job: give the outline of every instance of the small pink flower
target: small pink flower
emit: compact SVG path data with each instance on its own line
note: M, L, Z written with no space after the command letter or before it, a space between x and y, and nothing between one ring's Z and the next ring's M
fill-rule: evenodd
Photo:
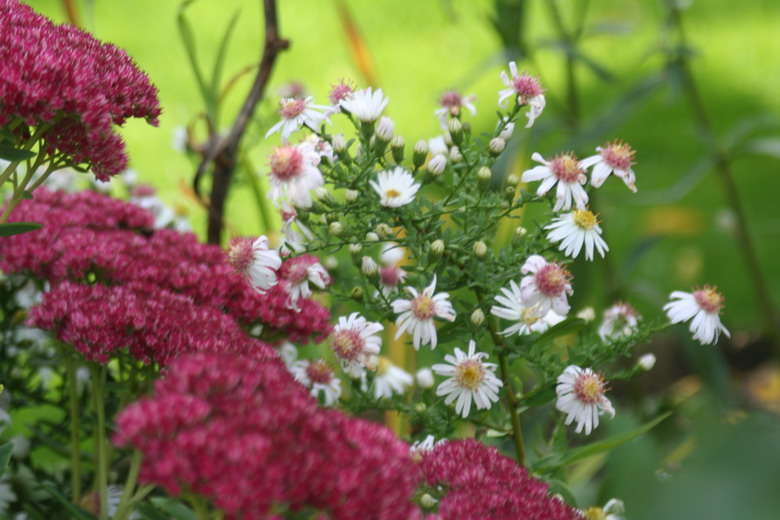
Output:
M573 202L579 210L585 211L589 198L583 187L587 180L582 162L572 153L559 155L550 160L546 160L538 153L533 153L532 159L542 164L524 172L521 178L522 182L542 181L536 192L537 196L544 196L557 182L556 203L552 211L570 210Z
M329 107L313 104L313 97L304 98L282 98L279 104L279 114L281 117L281 121L274 125L266 134L266 138L277 131L281 131L282 138L282 142L286 143L290 135L294 132L298 131L302 126L306 126L315 132L319 130L320 124L326 119L326 115L319 111L326 111Z
M629 145L621 141L615 141L604 146L595 148L600 154L589 157L581 161L580 166L585 169L594 166L591 175L591 185L597 188L603 184L609 175L613 173L622 179L628 188L634 192L638 191L635 185L636 176L631 167L634 162L636 151L631 149Z
M549 263L539 255L531 255L521 268L521 274L528 274L521 281L520 291L523 304L535 308L542 317L551 309L560 316L566 316L571 309L566 296L573 294L571 283L571 276L565 268L556 263Z
M541 114L546 104L545 98L543 94L543 89L537 77L532 76L526 73L519 74L516 64L513 60L509 65L511 76L511 80L504 70L501 73L501 79L508 88L499 92L499 107L506 108L508 99L515 97L516 101L519 106L529 105L530 109L527 113L528 121L526 128L530 128L534 122Z

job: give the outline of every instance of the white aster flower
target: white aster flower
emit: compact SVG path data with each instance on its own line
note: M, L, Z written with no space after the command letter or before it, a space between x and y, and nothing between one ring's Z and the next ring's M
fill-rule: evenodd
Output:
M433 350L437 344L437 336L433 317L437 317L449 321L453 321L456 315L447 293L434 294L437 279L435 274L432 283L421 292L411 287L405 287L412 297L411 301L400 299L392 302L393 310L398 316L395 322L398 328L395 339L399 338L403 333L408 331L413 337L414 349L419 350L420 345L430 344Z
M569 213L563 214L553 219L552 223L543 228L551 231L547 236L549 241L559 243L559 250L563 251L565 255L571 258L577 258L584 244L586 260L594 260L594 248L603 258L609 247L601 236L601 230L596 217L593 213L587 210L574 210Z
M648 353L641 356L637 361L637 367L644 371L650 371L655 366L656 362L656 356L652 353Z
M396 394L403 394L406 388L412 385L414 381L412 375L392 363L387 357L379 356L377 362L376 374L374 380L374 389L373 393L374 399L389 398Z
M332 281L326 269L317 261L316 257L309 255L303 255L301 256L288 259L284 264L282 271L287 282L285 289L289 295L293 308L296 308L298 299L311 297L313 293L309 285L310 283L323 290Z
M279 104L280 106L279 113L281 117L281 121L274 125L266 134L266 138L277 131L281 131L282 141L286 143L290 135L294 132L298 131L304 125L315 131L318 131L320 125L326 118L325 114L319 111L327 111L330 107L313 104L313 97L304 98L282 98Z
M537 332L544 332L551 326L561 322L565 318L550 310L542 314L538 305L528 306L522 303L521 291L515 281L510 281L510 287L501 289L502 295L496 296L496 301L505 307L492 306L490 311L492 315L517 323L499 333L503 335L511 335L516 333L520 335L527 335Z
M603 147L597 147L598 155L589 157L581 161L581 167L584 168L594 167L591 174L591 186L598 188L603 184L609 175L613 173L622 179L628 188L634 192L638 192L635 184L635 174L631 167L636 152L627 144L623 142L614 141L613 143L609 143Z
M297 359L298 351L296 347L291 343L287 341L283 341L280 345L276 346L275 348L281 359L284 363L288 367L294 363Z
M620 500L613 498L608 501L603 508L593 506L587 510L581 511L580 512L583 517L588 520L625 520L624 514L625 510L623 502Z
M538 153L533 153L532 159L542 164L524 172L521 178L522 182L542 181L536 192L537 196L544 196L557 182L556 201L553 211L570 210L573 202L579 210L585 210L589 198L583 187L587 180L582 163L571 153L559 155L548 162Z
M442 95L439 103L442 107L435 110L434 113L439 120L443 130L447 130L448 117L460 118L461 108L465 108L469 110L472 117L476 116L477 111L474 102L477 98L474 94L464 97L460 95L457 91L449 90Z
M511 80L504 70L500 74L501 79L508 88L499 92L499 107L506 108L508 99L515 97L517 104L521 106L529 105L529 111L527 112L528 122L525 128L530 128L533 124L536 118L540 116L545 107L546 103L542 88L538 78L525 73L519 74L516 64L513 60L509 65L511 76Z
M268 248L268 239L263 235L254 240L248 237L239 237L232 240L228 252L229 262L238 273L244 276L256 291L263 294L277 283L276 271L281 267L282 261L278 251Z
M417 385L421 388L425 389L432 388L435 383L433 374L430 368L421 368L416 372L415 377Z
M282 222L282 227L281 232L284 237L280 249L283 254L288 254L292 252L299 252L304 250L307 243L313 239L313 234L297 217L297 210L292 206L282 201L280 211ZM293 224L297 225L298 230L293 229Z
M577 422L576 433L580 433L584 427L584 434L589 435L599 424L599 415L605 412L614 417L615 411L610 402L604 395L607 389L606 384L601 374L593 372L591 368L584 369L570 364L558 378L556 390L557 396L556 408L562 412L568 414L564 424L568 425L575 421Z
M397 208L403 206L412 202L421 185L414 182L413 176L407 171L400 167L395 167L393 170L380 172L376 181L370 181L370 184L380 197L380 204L386 207Z
M447 442L447 439L441 439L437 441L433 435L428 435L423 441L415 441L410 447L410 455L415 462L420 462L425 454L431 452L434 448Z
M405 256L405 249L396 243L387 243L383 245L380 255L382 265L379 269L379 277L382 288L382 293L387 296L396 291L399 284L405 281L406 273L399 265Z
M340 361L343 371L354 378L359 378L364 371L367 362L370 356L378 355L381 349L382 338L376 334L385 329L380 323L368 321L358 313L353 313L348 317L340 317L337 324L334 328L330 341L333 351Z
M677 323L691 321L689 329L693 334L694 339L698 340L701 344L716 344L722 331L729 338L730 332L720 323L720 312L723 308L724 298L721 294L717 292L717 288L706 285L702 289L696 290L692 293L677 291L672 292L670 296L672 301L666 304L663 308L672 324Z
M285 195L292 205L303 208L308 208L312 206L313 202L310 191L324 185L324 179L318 167L320 160L320 155L310 143L304 142L299 145L284 145L277 148L271 153L270 166L271 170L269 174L271 189L267 197L277 201Z
M638 329L638 322L641 318L631 305L623 302L617 302L611 307L604 311L603 320L597 332L603 341L620 339L631 336Z
M342 109L347 111L353 115L360 121L364 123L372 123L379 119L388 103L389 99L384 97L381 87L375 91L369 88L353 92L351 96L341 100L340 105Z
M489 354L475 351L475 341L470 340L468 353L464 353L459 348L455 348L455 356L445 355L446 364L435 364L432 368L435 374L450 377L438 386L436 392L437 396L445 396L445 404L449 404L456 400L455 412L465 418L470 414L472 399L479 410L488 409L499 400L498 391L504 384L494 373L498 365L482 362Z
M342 392L341 386L341 382L335 375L332 369L325 360L321 359L316 361L302 360L294 362L289 368L296 380L311 390L311 395L318 399L322 396L325 406L332 406L336 403Z
M557 263L549 263L539 255L532 255L524 264L521 269L521 274L528 274L521 279L520 291L522 303L527 306L538 306L538 312L543 316L551 309L560 316L566 316L571 308L567 299L567 294L572 296L571 277L568 271Z
M428 151L431 155L435 156L440 155L449 155L449 147L445 141L443 136L438 136L428 140Z

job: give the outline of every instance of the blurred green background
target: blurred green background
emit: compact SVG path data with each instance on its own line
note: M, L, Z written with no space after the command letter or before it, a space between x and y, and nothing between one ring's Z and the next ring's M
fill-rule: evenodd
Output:
M637 195L614 179L598 192L598 205L610 250L609 273L597 266L575 266L576 307L594 305L598 313L612 302L603 289L607 275L620 282L620 296L636 306L647 319L658 317L670 291L705 283L716 284L727 298L723 319L733 336L715 348L692 345L682 326L653 343L661 369L640 378L639 387L663 390L656 399L637 401L637 416L610 426L616 432L639 424L642 409L683 394L691 399L679 418L656 435L620 449L606 464L606 487L582 495L605 501L614 493L625 497L631 518L773 518L777 499L771 491L744 482L774 483L779 490L777 422L762 417L735 418L736 427L723 429L724 420L745 402L756 402L780 412L780 380L776 368L752 387L757 371L772 351L762 336L762 310L757 303L743 256L734 235L735 220L722 185L712 167L712 143L699 132L678 74L667 66L674 51L689 59L719 144L730 152L734 176L770 296L780 295L780 214L774 209L780 194L780 96L776 95L780 72L780 3L775 0L679 0L689 46L681 51L669 22L667 0L513 0L279 0L280 35L291 40L291 48L279 56L268 92L244 141L254 171L265 174L269 149L278 143L278 135L264 141L265 130L278 119L274 109L284 85L298 82L320 103L325 104L330 86L345 77L360 86L381 86L391 101L386 111L409 146L442 133L433 112L444 89L453 88L478 95L475 134L494 128L499 75L511 57L543 80L549 106L530 132L518 129L502 164L503 174L523 172L534 150L548 156L571 149L585 157L609 140L623 138L637 150ZM81 23L101 38L125 48L158 86L164 112L158 129L132 120L124 130L132 167L172 205L187 207L195 229L204 237L206 215L189 192L196 163L171 145L177 128L194 122L203 108L176 24L179 0L84 0L72 2ZM197 0L187 10L203 67L210 70L226 25L237 10L241 12L230 44L224 77L229 78L260 60L263 22L259 0ZM245 177L234 185L228 207L228 235L266 232ZM229 94L220 127L226 131L252 80L253 72L241 76ZM665 484L658 471L688 457L684 447L704 435L677 487ZM574 130L567 101L567 52L573 59L580 114ZM551 3L556 5L566 26L583 28L576 49L561 43ZM62 0L27 0L29 4L59 22L69 20ZM698 373L696 381L684 380L667 389L677 377L692 370ZM548 217L532 209L527 216L529 226ZM531 50L531 60L524 60L512 42ZM701 509L705 495L725 497ZM362 61L355 58L358 47L366 52ZM351 40L347 28L358 32Z

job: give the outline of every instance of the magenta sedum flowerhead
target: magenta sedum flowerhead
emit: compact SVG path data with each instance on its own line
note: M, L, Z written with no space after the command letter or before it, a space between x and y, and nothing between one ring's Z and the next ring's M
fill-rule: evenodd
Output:
M112 125L122 125L128 117L142 117L155 127L161 110L157 96L157 90L124 50L110 44L101 43L86 32L68 25L57 25L16 0L0 0L0 125L15 125L14 132L19 143L25 142L42 124L52 125L42 135L44 150L51 155L66 154L74 164L91 167L97 179L105 180L125 169L127 158L121 137L115 131Z

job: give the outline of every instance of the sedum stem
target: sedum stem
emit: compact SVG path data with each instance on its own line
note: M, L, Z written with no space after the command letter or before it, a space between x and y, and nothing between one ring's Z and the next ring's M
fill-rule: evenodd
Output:
M66 368L68 381L69 391L70 423L71 437L71 480L72 502L77 505L81 496L81 462L80 439L80 410L77 386L77 380L75 362L69 355L66 359Z

